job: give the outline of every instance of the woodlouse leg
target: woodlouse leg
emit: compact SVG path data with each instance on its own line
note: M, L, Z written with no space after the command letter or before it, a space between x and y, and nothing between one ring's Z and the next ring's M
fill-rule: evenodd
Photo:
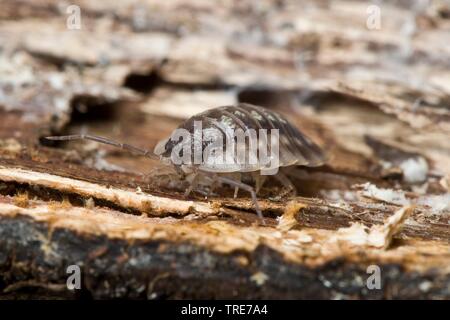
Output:
M193 177L191 181L187 180L190 184L188 188L186 189L185 194L186 198L192 191L196 190L194 191L207 197L211 196L211 195L215 189L218 183L217 175L210 175L200 171L196 172L192 174ZM202 183L202 179L207 179L210 187L209 187L208 191L204 191L196 187L201 183Z
M236 199L238 195L239 189L239 187L235 186L234 195L234 199Z
M253 178L255 182L255 190L256 194L258 194L267 178L267 176L260 175L259 172L255 172L257 173L252 173Z
M199 176L199 175L197 172L193 174L193 178L192 179L189 183L190 183L189 187L186 190L184 196L187 197L188 197L191 192L195 189L198 184Z
M217 186L218 181L217 176L218 175L213 175L209 190L208 189L207 197L208 197L213 194L214 191Z
M242 181L241 178L242 178L240 173L235 173L234 176L235 177L237 182L241 182ZM239 189L238 185L237 187L236 185L234 188L234 199L236 199L238 195Z
M287 176L280 171L279 173L274 176L283 186L285 188L288 190L287 194L291 194L294 196L296 195L297 191L295 186L294 185Z
M231 186L234 186L247 191L250 193L258 216L261 220L263 224L265 224L262 213L257 200L256 193L253 187L242 182L233 180L233 179L228 178L224 177L218 177L218 181L227 184Z

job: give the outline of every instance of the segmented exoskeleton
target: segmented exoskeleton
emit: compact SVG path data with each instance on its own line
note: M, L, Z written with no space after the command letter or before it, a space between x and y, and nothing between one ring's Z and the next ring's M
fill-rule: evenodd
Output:
M217 184L227 184L235 187L235 198L239 189L247 190L251 195L258 216L262 218L256 195L261 187L266 175L272 174L286 187L295 191L293 184L278 168L294 166L305 166L312 167L322 165L325 161L325 156L321 148L290 123L287 119L276 112L250 104L240 103L236 105L217 107L193 116L182 123L178 128L173 131L171 136L159 142L153 152L129 145L116 142L102 137L87 135L51 136L46 139L53 140L66 140L87 139L111 145L149 157L157 157L161 160L174 166L177 172L184 177L190 176L190 186L186 191L186 195L196 188L203 175L209 178L210 193ZM241 175L251 175L255 181L255 188L241 181ZM187 133L189 138L182 139ZM227 154L231 147L232 152ZM215 142L215 148L211 147Z

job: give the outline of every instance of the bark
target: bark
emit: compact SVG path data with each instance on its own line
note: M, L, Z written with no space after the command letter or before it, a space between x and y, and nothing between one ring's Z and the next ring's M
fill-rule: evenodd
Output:
M291 298L417 298L450 299L450 67L450 52L445 40L450 29L449 6L438 0L422 8L411 9L401 3L382 4L382 29L370 30L366 25L368 3L361 1L312 1L301 7L294 1L231 2L192 1L151 2L121 1L115 4L92 1L72 1L81 7L82 29L70 30L66 28L67 10L51 1L1 1L0 30L0 298L133 298L156 299L179 298ZM266 225L257 218L250 196L242 190L235 200L231 188L221 187L209 198L197 193L184 197L186 182L180 180L162 163L91 142L49 143L43 136L86 131L152 150L159 140L168 136L181 121L208 108L246 101L279 111L328 152L329 160L323 167L292 169L289 174L299 193L290 197L275 180L269 179L258 197ZM68 265L78 264L82 272L82 290L67 290ZM381 289L367 289L368 268L373 264L381 269Z

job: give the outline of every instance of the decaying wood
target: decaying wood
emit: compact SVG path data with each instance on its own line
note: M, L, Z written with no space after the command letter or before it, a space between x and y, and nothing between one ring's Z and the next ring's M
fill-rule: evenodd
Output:
M382 26L378 31L366 28L367 3L363 1L312 1L300 6L296 1L236 1L191 1L149 2L121 1L116 4L93 1L72 1L81 7L82 30L67 30L65 8L50 1L2 1L0 21L0 298L35 297L92 298L427 298L450 299L450 50L445 40L450 33L449 7L445 1L434 1L426 7L404 7L401 2L382 5ZM45 135L86 131L151 150L184 119L214 106L248 102L278 110L328 152L330 159L322 168L301 168L291 174L299 196L288 197L276 181L269 179L258 198L266 222L263 226L255 214L251 199L243 192L234 200L232 190L224 187L208 198L195 193L185 198L186 184L159 162L91 142L50 143L42 139ZM67 266L78 263L82 270L82 290L71 291L66 288ZM366 284L370 264L381 268L382 289L369 290Z

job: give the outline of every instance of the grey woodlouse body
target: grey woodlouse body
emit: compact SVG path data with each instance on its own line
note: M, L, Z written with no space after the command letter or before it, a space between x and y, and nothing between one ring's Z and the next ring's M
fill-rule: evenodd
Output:
M245 131L250 129L257 130L263 129L267 130L278 129L278 146L279 153L278 166L282 168L294 166L307 166L311 167L323 165L326 158L323 151L285 118L276 112L250 104L240 103L233 106L225 106L214 108L193 116L182 123L176 130L182 129L194 135L195 124L200 122L206 133L209 129L228 130L232 131L239 129ZM207 178L207 183L210 187L210 193L217 184L228 184L235 187L235 198L239 189L247 190L252 196L253 202L258 216L262 218L262 214L257 201L256 194L262 185L264 178L260 174L263 168L260 162L252 165L235 164L225 169L218 167L213 168L196 164L182 164L174 163L172 156L175 147L180 142L170 138L160 141L153 152L117 142L101 137L89 135L72 135L68 136L58 136L46 137L50 140L66 140L87 139L111 145L150 157L158 156L160 160L173 165L179 174L185 177L190 177L190 185L186 192L186 196L200 184L202 176ZM295 188L286 176L280 171L274 177L280 181L283 186L295 190ZM255 188L241 181L241 175L251 175L255 181ZM201 148L202 152L209 144L203 141L201 145L194 146L193 142L189 142L191 148ZM247 140L244 148L250 147Z
M223 126L219 129L233 131L240 129L245 132L252 128L256 131L263 129L268 130L279 129L279 167L285 167L299 165L312 167L322 165L325 160L324 154L318 146L303 134L286 119L276 112L250 104L241 103L233 106L226 106L214 108L193 116L187 120L178 127L186 130L192 134L194 133L194 122L198 121L202 123L202 127L205 131L211 128L217 128L217 123ZM169 162L173 149L179 142L168 138L159 143L153 152ZM246 172L259 171L263 168L263 164L258 161L254 166L247 163L239 165L234 158L236 165L229 170L220 170L216 172ZM249 144L247 140L244 148L249 148ZM209 171L215 171L211 170L207 167L202 170ZM204 143L202 149L206 148ZM224 141L223 146L227 145Z

